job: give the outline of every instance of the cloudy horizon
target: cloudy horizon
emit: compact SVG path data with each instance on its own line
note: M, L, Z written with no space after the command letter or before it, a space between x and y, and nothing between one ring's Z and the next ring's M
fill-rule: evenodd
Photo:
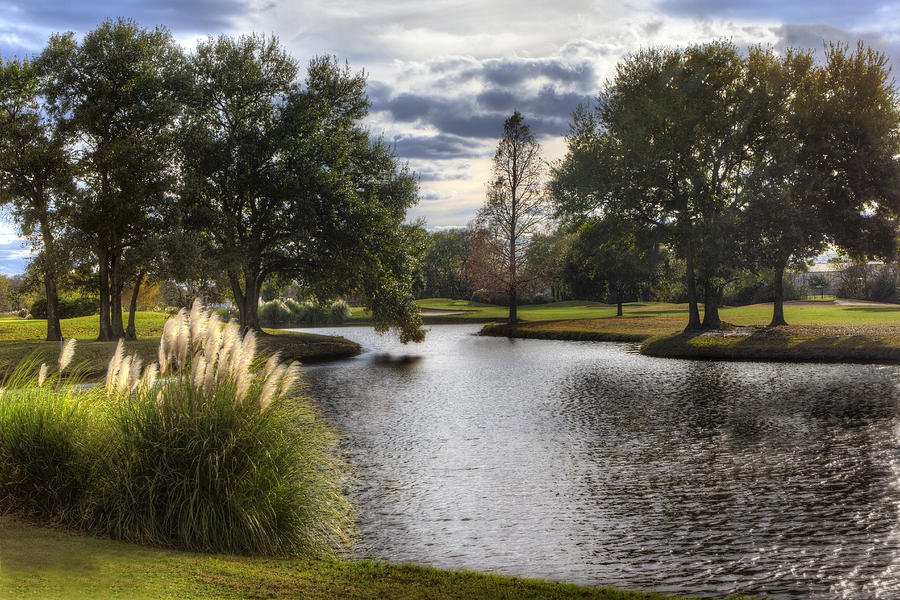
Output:
M865 0L851 4L765 1L749 3L732 0L638 0L622 2L560 0L549 5L542 2L473 2L465 0L438 0L426 3L401 0L387 4L349 0L333 2L301 2L232 0L95 2L65 3L46 1L0 0L4 15L0 29L0 53L5 58L38 54L52 32L73 31L79 36L96 27L104 18L128 17L145 27L165 25L188 50L208 35L258 33L275 35L301 65L314 55L331 54L368 74L368 92L372 107L368 125L374 135L382 135L420 177L420 204L408 212L408 219L424 218L429 229L466 226L482 202L492 154L506 116L519 109L537 134L547 160L558 160L565 152L564 137L574 108L595 98L605 80L613 76L616 64L629 54L651 45L680 46L726 38L742 48L755 44L770 45L778 51L793 46L821 50L828 41L854 44L860 40L885 53L896 66L900 47L900 2ZM29 254L9 223L0 229L0 273L21 273Z

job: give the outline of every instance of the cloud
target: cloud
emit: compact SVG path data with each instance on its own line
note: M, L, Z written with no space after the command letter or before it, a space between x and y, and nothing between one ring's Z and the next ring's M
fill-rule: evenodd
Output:
M804 0L796 1L772 0L758 0L750 2L743 0L664 0L657 5L660 10L671 15L704 19L725 17L734 19L776 21L787 23L807 23L811 21L837 23L853 26L868 24L875 20L898 14L897 3L883 0L859 0L853 3Z
M398 156L405 159L439 159L472 158L485 154L479 145L464 137L453 134L439 133L431 135L395 135L392 141Z
M28 24L33 27L53 31L71 31L82 32L95 28L103 19L121 16L133 19L145 27L164 25L176 32L212 34L231 29L237 19L254 9L248 0L164 0L121 2L108 1L80 2L61 2L57 0L0 0L0 9L7 19Z

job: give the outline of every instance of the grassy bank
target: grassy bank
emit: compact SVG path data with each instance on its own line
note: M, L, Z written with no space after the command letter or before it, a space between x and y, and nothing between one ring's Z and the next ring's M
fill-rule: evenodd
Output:
M554 599L663 600L671 596L589 588L469 572L445 571L422 567L366 562L264 559L190 553L157 549L32 526L7 517L0 517L0 599L93 599L98 598L137 599L302 598L311 600L388 598L395 599Z
M348 357L359 353L360 347L356 343L341 337L267 329L268 336L261 336L259 340L259 350L265 353L281 352L284 359L312 362ZM46 334L46 321L38 319L0 319L0 377L9 372L22 358L36 355L38 362L53 362L59 354L60 346L58 342L42 341ZM60 322L64 337L79 339L73 363L84 366L84 372L89 378L104 374L110 358L115 350L116 342L98 342L94 340L99 326L99 316L65 319ZM156 359L160 336L168 314L153 312L137 312L136 325L138 340L126 342L126 352L136 353L147 363Z
M764 326L771 317L771 304L722 308L720 313L722 320L735 325L724 330L696 335L683 335L681 331L687 322L687 306L653 303L625 305L625 316L615 317L615 307L605 307L611 314L601 317L604 305L580 309L582 316L592 310L596 316L544 321L526 321L515 325L489 324L481 332L486 335L547 339L642 342L641 353L660 357L700 359L900 363L900 306L874 303L850 305L826 302L788 304L785 308L786 317L791 326L771 329Z

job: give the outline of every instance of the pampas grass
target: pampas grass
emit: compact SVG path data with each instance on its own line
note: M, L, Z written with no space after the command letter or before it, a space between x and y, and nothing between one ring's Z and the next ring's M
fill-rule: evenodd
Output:
M104 386L66 386L32 362L25 364L5 383L0 399L0 511L24 512L128 541L194 550L275 555L333 556L349 546L353 529L352 507L342 491L347 472L334 436L309 399L296 396L299 363L283 364L278 356L268 358L268 369L256 355L256 335L251 331L241 336L236 322L223 324L196 302L189 315L183 310L166 322L156 363L145 365L135 356L127 356L121 340L110 362Z

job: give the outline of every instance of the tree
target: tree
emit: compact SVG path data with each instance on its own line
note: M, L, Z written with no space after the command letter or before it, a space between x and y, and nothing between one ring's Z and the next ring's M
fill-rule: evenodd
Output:
M617 304L617 316L623 316L622 302L638 297L648 286L653 272L653 241L648 230L643 229L632 220L614 215L607 215L601 218L592 219L582 225L575 236L566 259L568 280L578 295L586 293L597 298L608 298Z
M12 211L23 234L27 236L38 253L36 260L47 301L47 341L62 340L58 306L58 281L68 261L68 251L57 239L66 222L68 206L75 193L72 165L68 154L50 119L40 106L40 82L33 63L14 60L0 63L0 202L12 204Z
M172 127L181 105L179 97L183 57L180 49L166 29L143 30L131 20L106 20L77 43L72 33L53 35L37 62L44 79L44 91L50 112L59 122L77 159L81 190L73 224L91 243L96 261L101 307L98 339L107 340L125 336L121 307L121 293L128 276L124 271L123 254L126 249L138 247L163 228L164 204L173 200L170 194L174 173L172 158Z
M425 254L422 267L425 280L424 297L447 297L456 299L465 298L470 298L474 290L464 278L464 269L468 256L470 233L466 228L432 232L428 237L428 247Z
M491 233L493 243L489 247L495 263L498 267L497 278L509 298L509 323L517 322L517 303L521 284L520 271L524 258L525 250L532 235L539 232L539 227L548 219L549 199L544 188L545 164L540 155L540 146L520 113L516 111L504 122L504 131L493 159L492 178L488 186L487 201L479 211L476 223Z
M832 45L826 49L824 65L816 65L811 52L789 50L779 59L769 50L752 48L747 58L748 88L759 113L758 135L752 141L744 194L747 198L746 235L753 240L760 264L773 270L774 305L771 326L786 325L783 309L783 273L790 262L803 263L820 253L830 240L856 256L890 255L893 245L893 216L900 205L900 162L900 115L885 56L859 45L853 55L843 46Z
M537 233L533 235L526 250L525 271L526 278L532 281L539 286L550 289L550 294L553 300L558 301L566 299L568 294L568 286L565 279L566 263L566 258L575 236L564 227L560 227L550 233Z
M417 182L381 140L372 140L360 123L368 111L364 74L355 74L330 57L315 58L309 63L304 84L297 83L298 66L273 37L247 36L236 39L224 36L199 44L191 60L192 89L182 131L184 170L182 193L189 227L196 232L202 248L225 272L240 313L241 327L260 330L257 308L262 285L271 274L295 281L310 295L325 299L359 293L371 310L375 329L398 328L402 341L419 340L424 334L412 296L413 271L423 247L418 233L402 225L406 210L416 202Z
M564 215L601 210L605 213L617 213L660 230L670 246L684 257L689 313L688 330L701 328L698 283L704 286L705 306L703 328L719 327L718 302L730 270L737 267L743 250L737 232L742 199L738 195L754 114L748 107L741 57L732 43L717 42L680 49L650 49L639 52L619 64L615 78L600 93L596 109L577 112L569 137L569 154L554 171L557 210Z

